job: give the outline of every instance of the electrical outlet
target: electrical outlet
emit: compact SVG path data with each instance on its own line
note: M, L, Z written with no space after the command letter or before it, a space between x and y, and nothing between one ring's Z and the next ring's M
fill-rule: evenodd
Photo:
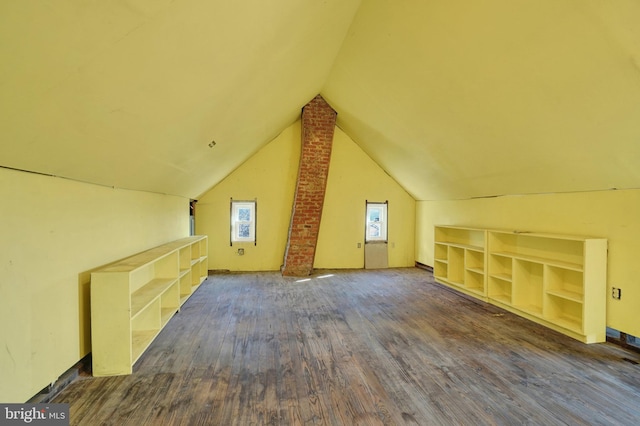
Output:
M612 290L612 298L617 299L621 299L621 290L622 289L613 287Z
M239 255L244 255L244 248L238 248L237 253Z

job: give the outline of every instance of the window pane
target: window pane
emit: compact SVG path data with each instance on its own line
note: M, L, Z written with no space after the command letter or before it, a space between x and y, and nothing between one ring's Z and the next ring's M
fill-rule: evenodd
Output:
M368 233L369 237L373 238L380 237L380 233L381 227L379 223L369 223L369 228L368 226L369 231Z
M251 219L251 209L249 208L239 208L238 211L238 220L243 221L250 221Z
M367 202L366 217L366 224L365 241L387 241L387 203L371 203Z
M246 242L255 241L255 226L256 221L255 214L255 209L256 203L251 201L232 201L231 210L231 241Z
M248 223L239 223L238 226L238 237L241 238L249 238L250 236L250 224Z

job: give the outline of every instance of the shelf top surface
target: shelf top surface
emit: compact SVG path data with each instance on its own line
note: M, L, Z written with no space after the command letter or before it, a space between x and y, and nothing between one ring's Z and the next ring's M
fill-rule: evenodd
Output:
M497 230L489 229L488 233L511 235L515 236L532 237L548 239L566 240L575 241L597 240L601 240L606 241L606 238L586 236L573 235L563 234L543 233L533 232L518 230Z
M120 260L108 265L93 272L93 273L108 272L129 272L145 266L170 254L180 249L202 240L207 236L192 236L170 242L133 255Z
M483 232L487 230L483 228L477 228L469 226L448 225L435 225L436 228L449 229L463 230L472 231L479 231Z
M470 226L454 225L435 225L435 228L454 229L484 232L504 234L518 236L526 236L544 238L570 240L580 241L591 240L607 240L603 237L587 236L580 235L559 234L540 232L534 232L525 230L490 228L478 228Z

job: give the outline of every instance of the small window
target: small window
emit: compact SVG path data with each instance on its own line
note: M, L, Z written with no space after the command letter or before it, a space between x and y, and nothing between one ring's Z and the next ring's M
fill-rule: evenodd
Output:
M255 242L256 216L256 201L235 201L231 200L231 243L236 242Z
M387 202L381 203L366 202L366 227L365 242L376 241L387 242L387 208L388 204Z

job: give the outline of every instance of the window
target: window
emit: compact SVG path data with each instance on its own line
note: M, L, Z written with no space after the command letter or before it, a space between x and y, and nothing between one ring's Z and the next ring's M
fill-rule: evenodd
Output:
M255 242L256 216L255 218L256 208L256 201L235 201L231 200L231 243L236 242Z
M366 202L366 225L365 242L378 241L387 242L387 208L388 204L387 202L381 203Z

